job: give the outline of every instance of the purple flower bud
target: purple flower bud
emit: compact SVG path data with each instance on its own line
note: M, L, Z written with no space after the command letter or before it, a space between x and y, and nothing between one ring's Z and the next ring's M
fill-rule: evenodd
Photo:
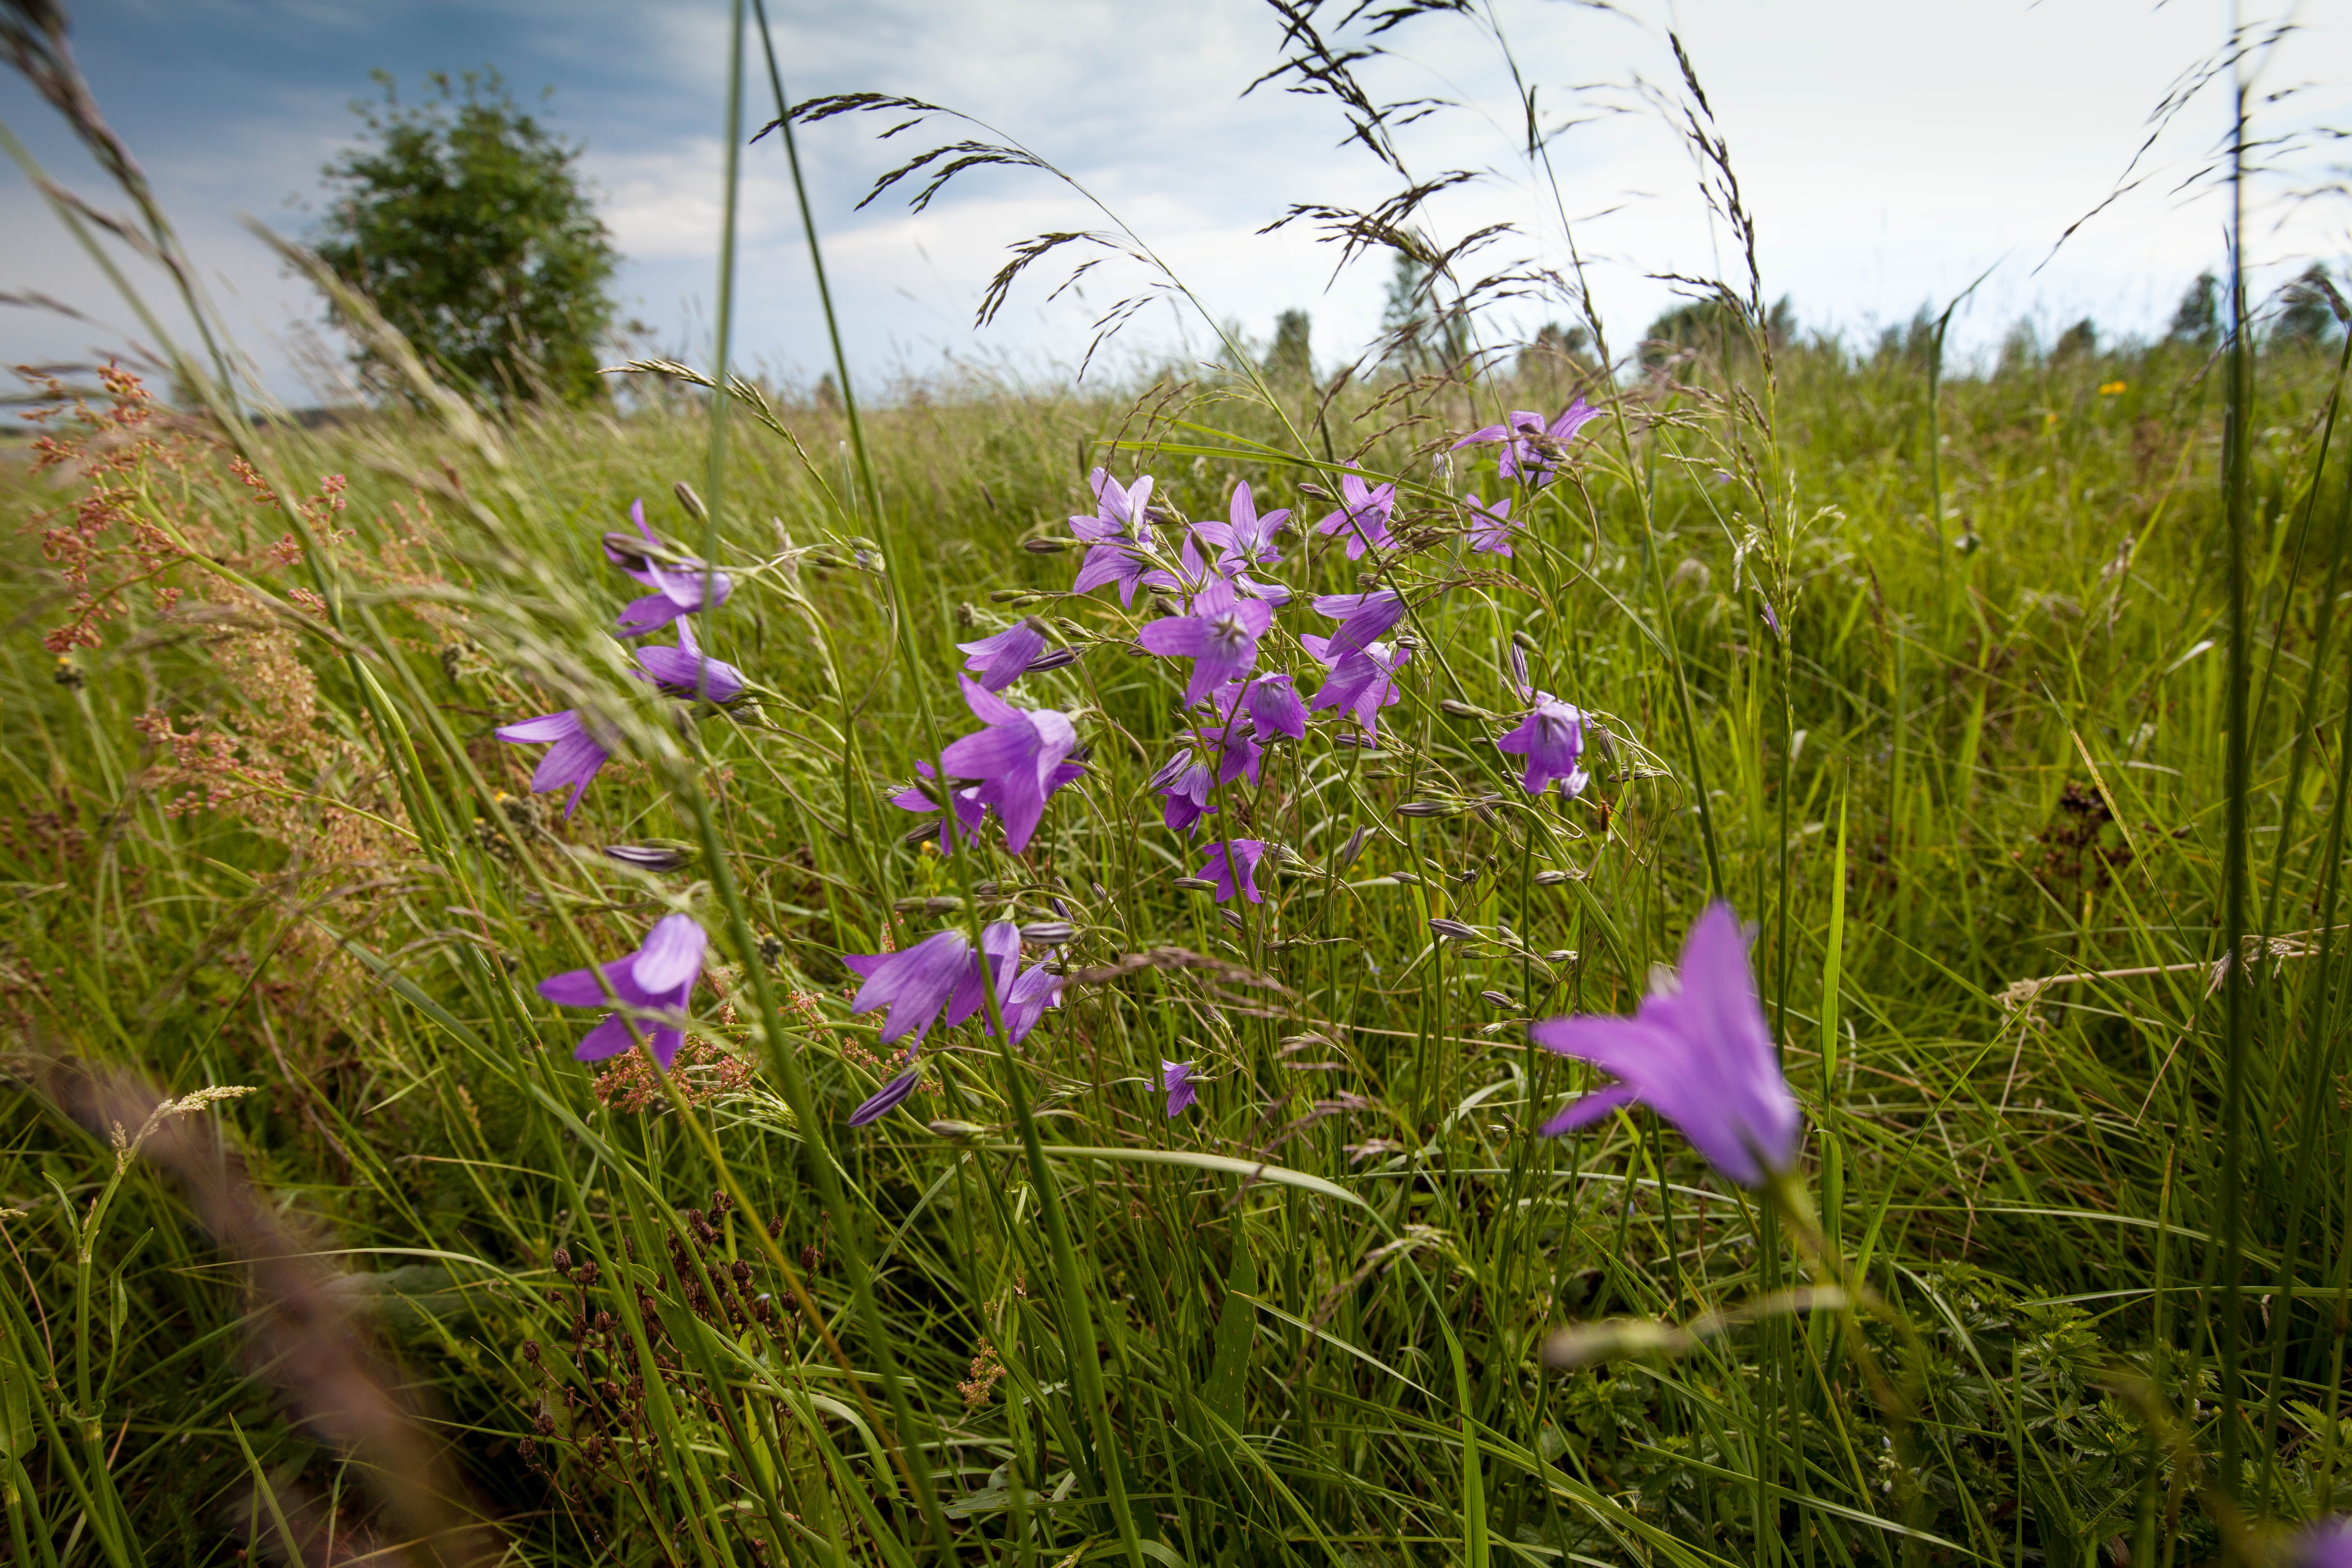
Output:
M851 1112L847 1124L852 1128L861 1128L877 1120L905 1101L919 1084L919 1072L911 1068L891 1080Z

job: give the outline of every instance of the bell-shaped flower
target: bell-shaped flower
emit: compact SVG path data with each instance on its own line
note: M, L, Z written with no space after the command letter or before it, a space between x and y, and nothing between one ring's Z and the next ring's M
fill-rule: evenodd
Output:
M638 582L656 591L625 605L618 620L618 632L626 637L648 635L685 615L722 605L731 593L731 579L692 557L671 563L661 558L667 548L646 523L641 500L632 502L630 516L647 550L625 533L607 532L602 541L608 561Z
M982 639L956 645L959 650L968 655L964 668L974 675L984 689L992 692L1001 691L1025 674L1038 660L1046 645L1045 626L1034 616L1026 617L1007 629Z
M740 699L748 684L740 670L726 662L703 655L686 618L677 620L677 645L675 648L657 647L641 647L635 656L642 669L637 678L650 681L666 695L690 700L703 700L724 706Z
M980 953L960 929L941 929L903 951L879 954L844 954L843 963L864 980L852 1003L852 1015L887 1009L879 1038L885 1045L911 1035L918 1042L944 1011L946 1026L953 1027L983 1006L982 952L985 953L1002 994L1009 965L1018 960L1018 926L1003 921L983 929Z
M1304 738L1307 713L1290 675L1283 673L1268 673L1248 681L1244 700L1256 735L1265 740L1279 734L1297 741Z
M1407 606L1402 595L1386 589L1368 593L1319 595L1313 601L1317 614L1340 621L1339 626L1329 638L1308 637L1301 639L1310 654L1327 666L1336 666L1351 654L1364 650L1381 639L1404 617Z
M2291 1539L2279 1560L2289 1568L2352 1568L2352 1518L2338 1516L2312 1523Z
M1508 558L1514 554L1510 538L1518 526L1508 520L1513 499L1505 495L1490 507L1475 494L1465 500L1472 524L1468 546L1472 552L1488 552Z
M1194 876L1215 883L1214 900L1221 903L1233 900L1237 889L1249 903L1262 902L1262 896L1254 880L1254 871L1266 852L1265 842L1255 839L1223 839L1212 844L1204 863Z
M1600 416L1601 411L1591 406L1580 395L1558 417L1547 423L1538 412L1513 411L1507 424L1486 426L1453 444L1452 450L1475 444L1501 443L1503 447L1497 468L1504 479L1521 479L1538 489L1553 479L1570 441L1584 425Z
M1009 1043L1018 1046L1040 1021L1046 1009L1059 1007L1066 979L1043 962L1025 970L1013 981L1006 994L1000 999L1000 1008Z
M574 1048L574 1058L593 1062L627 1050L641 1034L654 1058L667 1070L683 1043L686 1011L701 972L708 938L702 927L691 916L675 912L656 922L636 952L598 967L570 971L543 979L537 988L539 995L560 1005L620 1007L593 1028Z
M1163 797L1163 821L1170 829L1191 834L1202 818L1218 810L1207 798L1216 781L1211 768L1191 750L1182 751L1153 776L1148 787Z
M587 786L612 754L613 745L599 738L579 710L569 710L502 726L493 732L499 741L520 744L554 742L536 765L530 785L532 793L545 793L568 787L572 791L562 815L567 818L574 812Z
M1123 605L1132 605L1135 590L1150 568L1139 551L1151 546L1154 539L1148 520L1148 502L1153 482L1149 476L1139 477L1131 489L1124 488L1099 467L1091 476L1098 504L1097 516L1070 518L1073 533L1090 545L1070 592L1081 595L1105 584L1117 584Z
M1196 1102L1197 1089L1192 1080L1193 1066L1191 1061L1172 1061L1162 1058L1160 1065L1160 1088L1166 1094L1165 1113L1168 1119L1172 1120L1192 1107Z
M939 840L941 854L952 853L958 838L968 838L978 832L987 809L978 799L979 787L967 785L949 792L954 809L953 822L944 816L940 822ZM941 810L932 793L937 784L921 782L889 797L892 805L901 809L923 815ZM915 765L921 781L934 781L936 773L929 763L918 761Z
M1590 775L1579 765L1584 742L1584 716L1579 708L1538 691L1535 703L1516 728L1495 742L1499 751L1526 757L1522 786L1529 795L1539 794L1555 780L1560 781L1562 794L1570 797L1582 793Z
M1312 710L1332 709L1351 715L1367 736L1377 737L1379 710L1402 698L1393 675L1412 657L1410 649L1375 642L1366 650L1349 654L1336 662L1329 676L1307 706ZM1312 653L1322 638L1301 638Z
M1245 674L1255 663L1259 640L1271 626L1275 610L1265 601L1240 596L1230 584L1213 579L1192 596L1190 613L1148 623L1138 632L1138 642L1149 651L1164 657L1189 658L1194 661L1184 700L1187 706L1205 700L1213 690Z
M1073 777L1062 766L1076 745L1076 732L1068 718L1055 710L1019 710L965 677L960 679L969 708L985 728L950 743L942 752L942 764L950 776L981 780L976 799L995 810L1005 830L1008 848L1015 855L1023 853L1038 826L1046 799Z
M1764 1016L1739 924L1727 903L1712 902L1685 937L1675 980L1662 981L1632 1017L1581 1015L1548 1019L1529 1026L1529 1039L1548 1049L1590 1063L1620 1081L1580 1099L1541 1127L1546 1137L1583 1127L1632 1102L1644 1103L1676 1127L1716 1169L1737 1183L1755 1188L1794 1165L1802 1126L1799 1104L1787 1084Z
M1193 533L1219 550L1216 563L1219 574L1230 577L1247 571L1250 566L1277 563L1281 557L1274 541L1291 515L1286 508L1259 514L1247 481L1237 484L1229 507L1229 523L1207 521L1193 524Z
M1341 507L1317 524L1317 531L1325 535L1346 533L1346 553L1350 561L1359 559L1370 549L1388 550L1395 544L1387 526L1394 506L1395 487L1392 482L1371 487L1352 472L1340 477Z

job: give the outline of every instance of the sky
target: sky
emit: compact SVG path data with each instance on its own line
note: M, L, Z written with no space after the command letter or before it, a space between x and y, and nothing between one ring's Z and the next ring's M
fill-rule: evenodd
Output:
M2221 0L1493 0L1481 17L1423 16L1378 40L1392 52L1360 68L1375 94L1448 103L1398 135L1415 176L1464 169L1479 176L1426 210L1441 238L1511 223L1482 258L1566 272L1578 257L1613 341L1627 343L1675 295L1657 275L1738 276L1744 262L1669 117L1685 104L1667 35L1683 38L1754 225L1764 293L1789 296L1803 328L1862 338L1986 279L1955 321L1956 345L1983 354L2021 318L2049 336L2086 314L2108 335L2158 332L2190 279L2221 263L2227 215L2220 192L2195 181L2228 124L2220 93L2199 96L2147 148L2156 106L2224 37ZM1357 145L1329 100L1247 86L1279 59L1279 21L1260 0L770 0L777 54L792 97L873 89L958 109L990 130L943 120L879 142L891 120L850 115L803 131L801 143L855 374L867 382L972 366L1033 380L1076 374L1102 313L1162 278L1115 255L1054 300L1066 265L1041 264L984 331L972 316L1008 246L1045 230L1121 230L1190 292L1145 306L1087 371L1112 376L1160 357L1212 358L1219 323L1262 342L1281 310L1307 310L1325 371L1356 355L1377 331L1390 262L1380 255L1349 266L1307 225L1258 233L1297 202L1370 206L1399 182ZM321 400L317 302L240 224L247 216L298 239L314 224L321 166L352 142L377 68L414 97L427 72L497 68L515 95L585 150L580 163L624 259L617 292L658 352L708 363L723 184L728 10L720 0L85 0L72 6L74 47L102 108L147 169L230 326L273 394L295 405ZM828 355L782 153L773 138L744 150L735 360L782 379L814 380ZM2341 144L2287 147L2255 190L2248 256L2271 282L2352 254ZM2312 5L2286 14L2298 26L2255 80L2258 135L2352 125L2352 7ZM0 292L39 291L118 328L130 314L16 170L0 165ZM919 215L892 194L857 208L872 180L934 134L1015 140L1063 173L988 168L963 176ZM111 206L89 162L22 81L0 79L0 118L56 177ZM110 345L105 330L44 311L0 305L0 363L85 361ZM1529 170L1515 59L1550 137L1549 184ZM1559 300L1521 301L1496 318L1498 339L1574 313ZM754 127L773 113L763 69L745 79ZM2061 244L2130 174L2136 184Z

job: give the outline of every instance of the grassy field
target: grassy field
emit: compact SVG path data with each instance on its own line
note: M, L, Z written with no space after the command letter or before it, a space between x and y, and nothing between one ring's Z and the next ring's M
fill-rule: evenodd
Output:
M835 397L705 396L649 371L625 410L480 415L416 375L401 407L314 429L214 418L120 374L54 394L4 478L0 980L10 1082L0 1120L0 1479L15 1559L29 1563L2175 1563L2258 1559L2352 1500L2342 1394L2352 1289L2351 992L2341 896L2352 675L2339 618L2352 524L2334 344L2179 342L2010 355L1983 374L1818 342L1685 352L1612 376L1560 357L1472 382L1373 376L1345 391L1202 370L1115 392L908 386L853 426ZM1168 829L1153 779L1181 739L1186 666L1133 647L1154 595L1069 595L1093 465L1151 479L1169 525L1224 519L1235 486L1312 525L1349 473L1398 483L1393 542L1351 561L1333 535L1288 533L1264 574L1289 587L1256 667L1321 687L1313 595L1401 590L1411 651L1372 744L1328 709L1217 793L1202 832ZM1632 1011L1712 898L1752 923L1754 974L1806 1128L1792 1182L1764 1194L1725 1177L1646 1109L1538 1136L1591 1070L1528 1043L1532 1019ZM1016 855L995 821L950 854L891 797L970 731L956 647L1032 617L1068 658L1004 693L1069 717L1084 765ZM1013 1047L980 1019L886 1043L844 960L1006 920L1064 976L1060 1005ZM640 592L600 542L640 497L655 531L732 578L696 633L751 685L723 708L656 692L611 628ZM542 978L624 955L680 913L712 939L681 1054L573 1059L597 1014L542 1000ZM1493 447L1446 453L1470 429L1581 394L1600 406L1547 486L1517 490L1512 555L1475 552L1465 495L1496 496ZM1576 798L1528 794L1497 747L1532 686L1585 711L1591 781ZM570 814L498 727L571 709L613 755ZM1253 903L1198 885L1207 847L1238 830L1270 845ZM868 1125L850 1114L912 1060L914 1093ZM1171 1116L1164 1062L1192 1063L1197 1102Z

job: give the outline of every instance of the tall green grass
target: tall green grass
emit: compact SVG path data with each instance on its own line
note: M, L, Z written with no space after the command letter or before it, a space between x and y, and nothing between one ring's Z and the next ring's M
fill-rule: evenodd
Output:
M318 431L172 415L122 386L58 425L79 460L12 480L5 702L9 900L0 957L18 1092L0 1110L0 1485L20 1560L114 1564L392 1551L476 1562L999 1563L2199 1562L2347 1506L2341 1389L2351 1263L2342 879L2352 673L2336 625L2352 495L2335 424L2339 356L2257 346L2242 323L2230 353L2170 343L1971 374L1816 343L1702 355L1616 384L1558 365L1479 384L1370 383L1330 401L1233 370L1110 394L941 384L857 406L652 381L629 413L523 413L495 427L412 371L418 406ZM1218 517L1234 481L1314 520L1340 452L1447 512L1422 441L1583 389L1612 408L1501 581L1441 542L1418 564L1463 580L1418 616L1421 650L1375 752L1310 740L1270 753L1264 790L1222 803L1299 854L1255 909L1208 904L1143 785L1177 727L1170 671L1121 652L1133 623L1110 598L1061 599L1074 558L1023 549L1087 507L1084 464L1150 473L1186 517ZM1555 1142L1530 1135L1582 1073L1523 1044L1525 1017L1629 1009L1711 893L1760 922L1756 967L1811 1129L1804 1173L1832 1253L1884 1310L1839 1310L1778 1223L1643 1113ZM1092 756L1025 858L921 850L887 796L959 731L953 643L1034 612L1086 654L1021 693L1079 717ZM969 1030L940 1040L913 1109L856 1132L842 1119L886 1077L837 958L979 918L1069 921L1071 967L1102 969L1014 1053ZM606 628L622 594L596 543L634 498L739 579L703 639L770 691L756 710L681 725L639 692ZM722 948L689 1066L667 1080L569 1058L585 1019L538 1001L537 977L621 953L670 909L697 911ZM1516 633L1540 684L1606 718L1606 776L1576 805L1528 807L1491 745ZM625 742L574 817L560 819L496 724L589 702ZM79 613L37 531L94 520L96 586L152 570L61 663L40 640ZM1346 560L1292 540L1282 574L1300 591L1354 588ZM679 874L626 871L593 847L657 839L697 852ZM255 1089L137 1133L130 1106L217 1085ZM1199 1110L1171 1122L1154 1088L1163 1057L1202 1065ZM423 1426L462 1481L435 1479L394 1435ZM1571 1366L1542 1353L1567 1323L1588 1324Z

